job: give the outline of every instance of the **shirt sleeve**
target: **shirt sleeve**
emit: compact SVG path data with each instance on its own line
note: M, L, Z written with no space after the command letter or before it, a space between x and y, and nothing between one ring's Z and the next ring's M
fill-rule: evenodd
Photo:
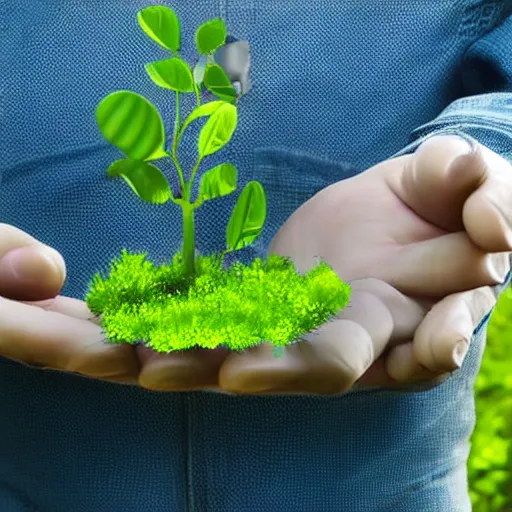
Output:
M486 146L512 163L512 13L502 24L469 47L464 57L462 68L462 79L464 96L450 104L437 118L419 127L412 132L409 144L394 156L412 153L425 139L438 135L455 135L475 140ZM510 271L502 284L493 287L497 296L512 282L512 271ZM487 322L491 312L482 321L475 332L479 331Z
M412 132L409 144L394 156L411 153L426 139L439 134L459 135L465 138L471 137L512 162L512 13L503 23L468 48L463 60L461 74L464 96L450 104L437 118L419 127Z

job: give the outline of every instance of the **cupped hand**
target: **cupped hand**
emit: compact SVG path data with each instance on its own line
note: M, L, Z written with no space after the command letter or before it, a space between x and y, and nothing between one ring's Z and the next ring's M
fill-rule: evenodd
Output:
M303 341L286 348L282 357L275 358L270 346L261 346L241 354L231 354L221 366L219 384L223 390L240 393L340 393L358 385L385 386L429 380L434 382L461 366L475 328L496 302L494 286L504 280L510 267L509 258L512 247L512 168L509 163L485 147L457 137L443 136L426 140L415 153L386 161L353 178L325 188L293 214L274 239L271 250L292 258L300 270L305 271L313 265L317 256L325 259L344 280L351 282L353 291L350 305L315 334L306 336Z
M92 316L84 302L66 297L58 296L66 277L66 268L62 256L55 250L41 243L17 228L0 223L0 356L33 366L76 373L98 379L129 383L136 383L138 379L139 363L133 347L126 345L106 345L100 326L91 320Z
M101 372L91 367L80 338L69 350L79 359L66 356L57 367L96 376L117 379L115 368L130 368L129 377L136 375L133 353L137 353L140 364L139 385L152 390L173 391L195 389L218 389L225 392L250 394L271 393L340 393L358 385L385 386L422 380L438 381L443 375L461 366L475 328L497 299L493 286L503 281L509 269L509 256L512 249L512 168L506 161L483 146L454 137L434 137L423 143L415 153L383 162L354 178L340 182L323 190L295 212L276 235L271 247L272 252L291 257L301 272L310 269L320 257L328 262L342 279L350 282L353 290L350 305L332 321L275 357L271 346L263 345L242 353L230 353L225 350L194 350L163 355L143 347L113 346L103 344L99 327L86 320L90 315L83 303L57 298L49 303L50 325L57 321L55 314L68 316L56 347L61 350L61 342L70 339L78 322L89 333L87 345L107 366ZM41 351L36 363L56 367L49 359L51 351Z

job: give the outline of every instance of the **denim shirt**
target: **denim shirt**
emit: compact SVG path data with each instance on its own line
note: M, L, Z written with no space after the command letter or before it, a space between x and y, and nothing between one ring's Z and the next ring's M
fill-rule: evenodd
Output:
M258 178L266 188L269 202L268 226L252 254L264 254L275 231L296 208L324 186L347 178L395 154L409 152L432 133L465 133L512 160L512 7L510 0L339 0L4 0L0 5L0 23L5 40L1 62L0 221L12 224L60 250L66 259L69 275L63 294L83 298L90 277L123 248L148 252L154 261L161 262L180 248L180 218L173 205L151 206L138 201L128 186L106 180L105 171L119 153L101 138L94 120L95 105L109 92L127 88L144 94L160 108L170 132L174 115L172 94L151 84L142 64L168 56L137 29L136 12L149 4L167 4L176 9L183 23L183 58L194 62L193 33L200 22L222 15L233 38L249 41L251 49L251 90L240 100L239 125L234 140L218 157L237 165L242 182ZM407 393L385 389L357 390L340 396L246 397L207 393L157 393L50 371L37 370L3 359L0 366L0 512L418 512L469 512L465 466L474 422L473 386L485 343L485 323L477 330L464 366L436 389ZM234 197L207 203L197 212L198 249L204 253L220 249ZM193 138L181 151L187 168L194 154Z

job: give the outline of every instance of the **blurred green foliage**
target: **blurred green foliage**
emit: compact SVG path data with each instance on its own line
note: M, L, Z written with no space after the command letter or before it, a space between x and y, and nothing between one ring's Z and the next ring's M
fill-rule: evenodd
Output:
M472 440L472 448L468 465L470 489L474 512L512 512L512 289L508 288L502 295L493 314L488 330L488 340L481 370L476 383L476 401L477 421Z

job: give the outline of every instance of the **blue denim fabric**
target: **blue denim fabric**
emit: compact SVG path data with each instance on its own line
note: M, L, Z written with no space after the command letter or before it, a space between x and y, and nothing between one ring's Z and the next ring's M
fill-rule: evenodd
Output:
M476 334L463 367L438 388L419 393L403 393L383 389L354 391L339 397L235 397L209 393L155 393L53 372L31 369L12 362L0 361L0 512L418 512L469 512L465 465L474 421L473 386L485 343L485 324ZM232 144L217 157L237 164L242 180L259 179L265 185L270 201L269 224L254 253L264 253L273 234L292 211L324 186L349 177L443 129L460 130L505 155L512 151L511 103L510 0L418 0L377 2L370 0L174 0L184 28L184 58L193 60L193 30L209 17L223 16L234 38L250 41L252 57L251 90L241 101L239 128ZM173 117L172 95L150 83L141 65L167 55L136 29L136 10L165 0L5 0L0 3L1 34L6 37L0 69L1 110L0 220L17 226L62 251L70 274L63 293L82 298L89 278L123 248L149 252L154 261L162 261L179 248L181 226L174 206L149 206L137 200L128 187L105 179L105 169L119 154L102 140L95 125L94 108L112 90L132 88L158 104L170 129ZM204 204L197 219L200 252L220 249L233 198ZM494 95L462 99L445 110L455 99L486 92ZM191 139L181 154L194 153ZM488 83L490 69L500 78Z

